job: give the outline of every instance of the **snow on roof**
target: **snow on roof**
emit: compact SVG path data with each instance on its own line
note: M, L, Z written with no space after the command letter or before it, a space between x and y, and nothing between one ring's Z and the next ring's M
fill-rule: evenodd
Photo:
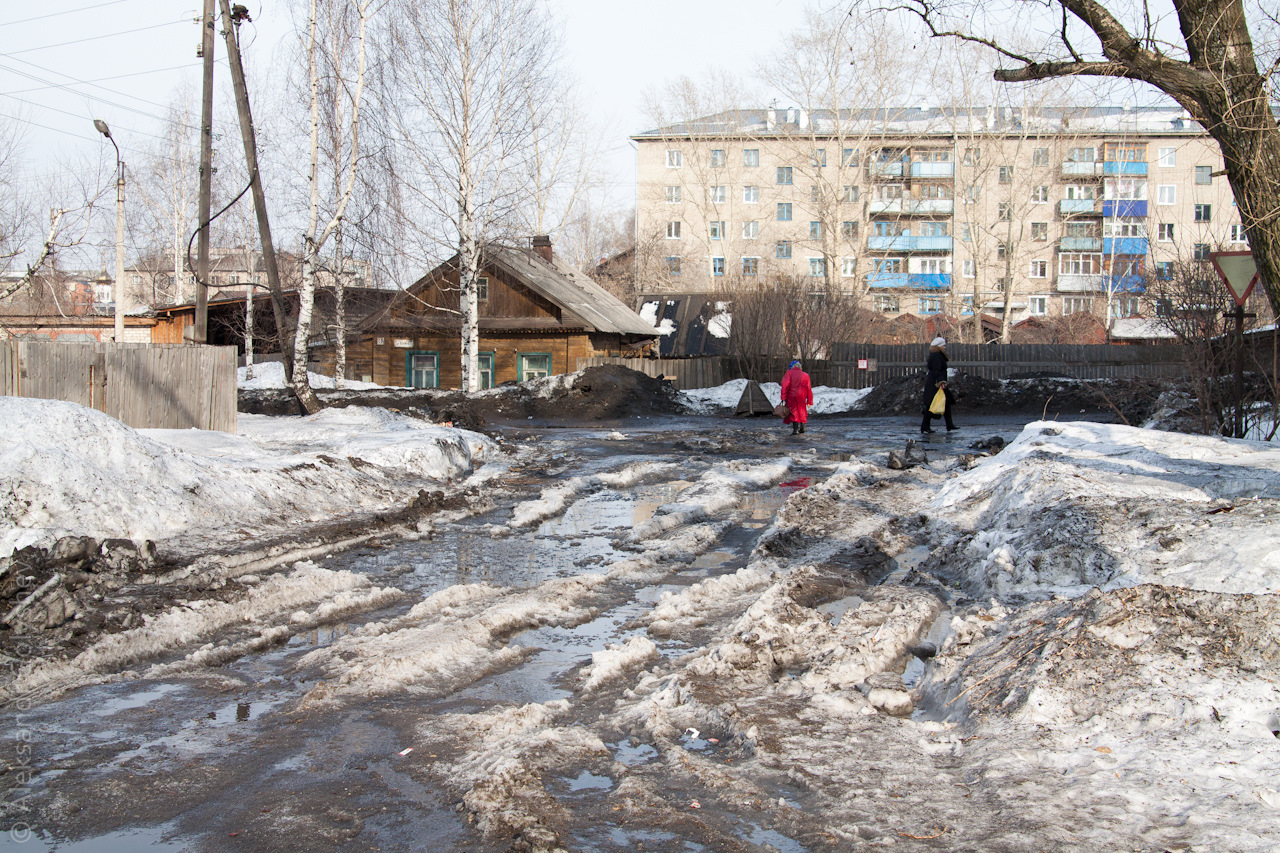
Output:
M1158 338L1171 339L1176 338L1176 334L1165 324L1157 320L1148 318L1123 318L1114 320L1110 333L1112 338L1122 340L1137 339L1141 340Z

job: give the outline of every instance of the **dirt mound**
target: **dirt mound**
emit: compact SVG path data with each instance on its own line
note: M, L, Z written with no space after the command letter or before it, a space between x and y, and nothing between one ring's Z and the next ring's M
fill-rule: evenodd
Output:
M366 406L387 408L435 422L444 422L479 431L490 421L527 420L565 420L594 421L684 413L676 393L666 382L620 366L608 365L589 368L579 373L551 377L518 385L506 385L477 394L426 389L318 390L316 395L326 407ZM240 391L239 411L252 414L295 415L302 412L291 392L286 390Z
M949 383L957 398L955 408L958 413L1024 413L1042 415L1049 419L1059 416L1066 418L1085 413L1107 413L1135 425L1141 423L1155 411L1160 395L1172 388L1168 382L1143 378L1098 380L1088 381L1045 375L996 380L960 372ZM915 414L921 411L924 371L912 376L887 380L875 386L862 403L858 413L870 415L897 414Z

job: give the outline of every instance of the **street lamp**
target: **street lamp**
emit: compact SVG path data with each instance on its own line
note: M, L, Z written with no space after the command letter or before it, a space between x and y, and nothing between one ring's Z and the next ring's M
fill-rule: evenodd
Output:
M100 119L94 119L94 127L112 143L116 151L117 171L116 269L114 287L114 342L123 343L123 317L121 312L124 268L124 189L125 185L124 168L118 147L113 138L106 122Z

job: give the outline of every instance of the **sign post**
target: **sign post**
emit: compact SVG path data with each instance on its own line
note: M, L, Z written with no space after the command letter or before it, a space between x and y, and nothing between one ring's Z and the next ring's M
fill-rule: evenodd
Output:
M1233 434L1237 439L1245 436L1243 409L1243 355L1244 349L1243 322L1247 315L1244 310L1244 304L1259 279L1256 264L1250 251L1210 252L1209 258L1215 270L1226 286L1236 304L1234 308L1222 316L1235 319L1236 331L1235 376L1235 412Z

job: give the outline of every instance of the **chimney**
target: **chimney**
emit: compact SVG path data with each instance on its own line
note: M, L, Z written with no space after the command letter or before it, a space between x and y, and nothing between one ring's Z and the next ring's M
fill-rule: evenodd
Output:
M533 250L547 262L552 262L553 254L552 243L548 235L533 236L532 242Z

